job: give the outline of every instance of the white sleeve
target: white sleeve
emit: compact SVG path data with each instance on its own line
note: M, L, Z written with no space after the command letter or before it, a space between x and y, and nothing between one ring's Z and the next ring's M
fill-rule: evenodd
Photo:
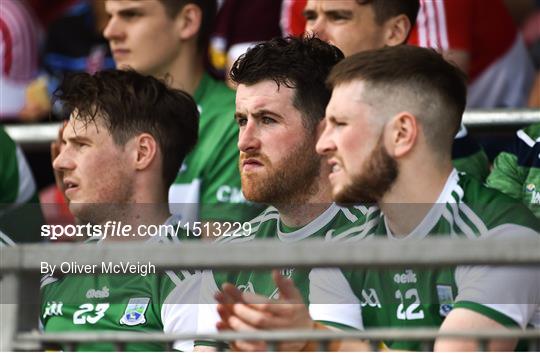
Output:
M309 309L312 319L316 321L324 321L347 326L362 330L363 326L361 311L361 305L359 300L352 290L350 285L340 269L336 268L334 269L313 269L310 273L309 278L310 282L309 303Z
M214 279L213 273L210 269L203 272L202 279L202 284L200 293L199 310L197 333L208 334L213 334L218 332L216 325L220 320L220 317L217 311L217 303L213 295L220 290L219 289Z
M529 266L525 267L513 266L457 266L455 273L455 278L458 289L456 304L467 302L474 306L479 306L478 310L482 313L493 319L489 313L494 311L507 317L524 329L531 320L540 305L540 267ZM515 225L502 225L492 230L489 235L490 238L506 238L513 235L517 243L521 237L538 236L533 230ZM492 310L482 310L483 307Z
M200 294L201 284L201 272L198 271L194 274L190 274L186 271L182 274L186 277L182 280L171 271L166 272L176 286L166 298L161 309L161 317L165 333L187 333L192 334L196 333L197 328L198 302ZM183 351L193 351L194 345L193 339L185 341L176 341L173 345L173 349Z
M455 277L458 290L458 295L455 303L468 302L489 308L510 318L521 327L525 328L540 304L540 269L536 267L514 267L492 266L461 266L456 269ZM484 313L489 316L488 312Z

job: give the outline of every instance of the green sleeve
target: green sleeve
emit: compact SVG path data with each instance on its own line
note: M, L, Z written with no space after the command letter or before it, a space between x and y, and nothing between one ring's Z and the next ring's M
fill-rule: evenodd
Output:
M470 310L476 312L485 316L497 322L506 327L513 328L519 328L519 324L509 317L502 313L493 309L477 303L468 301L461 301L456 303L455 303L453 308L462 308Z
M518 166L517 160L517 156L508 152L501 152L494 161L493 169L488 177L486 182L487 186L494 188L516 199L521 200L523 185L525 181L525 177Z

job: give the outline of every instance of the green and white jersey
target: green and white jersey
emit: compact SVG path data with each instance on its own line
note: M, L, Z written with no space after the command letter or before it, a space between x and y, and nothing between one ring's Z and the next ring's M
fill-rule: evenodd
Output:
M223 243L232 242L237 243L262 239L270 239L277 238L286 243L299 241L309 238L330 236L337 228L341 231L362 223L367 214L375 208L370 209L363 206L344 208L332 204L329 208L305 226L293 229L286 226L281 222L278 210L273 207L269 207L260 215L251 221L252 227L252 232L246 236L240 237L224 237L217 240ZM203 282L201 294L201 306L199 318L199 333L216 333L216 324L219 318L215 305L214 294L219 291L223 283L228 282L232 283L245 292L253 292L270 298L277 299L279 294L271 275L271 271L244 271L232 273L220 271L221 272L204 271L203 276ZM303 296L305 302L307 303L309 294L309 270L289 268L281 271L283 275L293 279ZM197 344L205 344L206 342L197 342Z
M240 177L238 167L238 154L237 141L238 129L234 119L235 109L235 93L223 83L215 80L205 73L194 95L194 99L197 103L200 112L199 133L199 139L194 149L185 159L174 183L169 190L169 197L171 213L181 215L183 220L191 222L200 220L223 221L248 221L260 212L260 208L247 204L241 191Z
M454 140L452 155L454 167L459 171L476 178L481 181L485 180L489 173L489 160L486 153L482 148L469 134L465 126L462 124L460 129Z
M201 275L200 271L166 271L148 275L138 274L68 274L56 277L49 275L42 278L41 285L41 310L40 321L44 332L117 331L130 331L141 332L158 331L168 333L195 333L197 326L197 303L200 293ZM148 342L149 343L128 343L124 348L129 351L147 351L166 350L165 344ZM76 349L80 351L112 351L117 350L113 344L105 342L79 344ZM193 350L193 341L177 341L172 347L177 350L188 351ZM175 237L154 237L147 242L178 243L179 239ZM167 224L177 224L177 220L170 220ZM92 242L99 244L97 240L88 240Z
M360 270L314 269L310 274L310 313L314 319L330 325L351 327L357 329L387 327L438 327L453 308L462 307L481 313L505 325L519 326L536 325L540 327L540 272L537 268L520 268L485 266L457 266L459 267L429 270L406 267L389 270L364 269ZM397 240L385 223L385 217L379 212L373 213L367 221L377 225L369 232L351 230L344 235L335 236L341 241L357 241L370 237L385 237L397 241L417 241L427 237L448 234L452 237L464 237L472 240L490 238L515 237L519 234L528 237L538 237L539 221L523 206L497 191L485 187L477 180L466 175L459 175L454 169L436 203L418 226L404 239ZM390 349L418 350L421 346L415 342L395 342L384 342Z
M0 226L8 233L12 235L13 239L17 242L35 242L40 241L40 228L43 223L43 218L39 204L36 186L31 170L22 151L0 126Z
M530 208L537 217L540 217L540 123L530 126L517 132L513 145L510 149L499 154L494 162L493 169L487 180L487 185L496 189L522 202Z

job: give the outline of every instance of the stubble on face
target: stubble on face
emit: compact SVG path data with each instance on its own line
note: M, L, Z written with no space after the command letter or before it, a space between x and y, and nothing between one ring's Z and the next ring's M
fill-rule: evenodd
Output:
M87 136L92 136L94 144L79 162L77 170L64 172L65 176L74 175L81 183L81 190L69 204L69 208L73 215L81 221L96 224L102 223L107 220L121 219L125 214L128 208L133 206L134 202L133 198L135 194L134 176L126 165L127 154L126 145L120 146L115 143L112 136L101 119L92 123L86 122L77 133Z
M318 191L318 185L317 180L320 174L320 170L322 158L315 151L315 136L307 136L300 145L295 148L284 158L280 161L273 164L264 154L258 153L248 153L242 152L240 156L240 166L245 158L257 158L265 165L265 172L243 172L240 167L242 188L245 198L250 201L272 205L283 204L300 204L305 202L311 195L315 195Z
M398 176L398 168L397 163L389 154L383 142L385 133L381 133L379 140L368 158L363 164L361 170L357 173L352 174L349 183L333 194L333 198L337 203L346 205L362 203L370 204L379 202L386 192L391 188Z

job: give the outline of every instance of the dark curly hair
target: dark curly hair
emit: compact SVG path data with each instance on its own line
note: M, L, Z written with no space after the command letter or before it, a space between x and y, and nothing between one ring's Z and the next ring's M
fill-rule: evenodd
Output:
M299 38L295 37L275 38L252 47L235 62L230 73L232 81L238 84L252 85L265 80L273 80L279 86L283 84L287 87L295 89L293 101L293 106L301 112L304 118L305 126L312 130L324 116L326 107L332 93L324 83L332 67L344 57L342 52L336 47L317 38L311 37Z
M156 139L163 156L163 177L167 187L174 181L183 160L196 144L198 136L199 113L196 104L191 96L183 91L171 88L163 82L151 76L142 75L132 70L106 70L91 75L87 73L68 74L54 94L54 99L61 102L66 114L72 114L72 118L86 123L95 123L96 118L102 119L117 145L122 146L131 138L141 133L149 133Z

